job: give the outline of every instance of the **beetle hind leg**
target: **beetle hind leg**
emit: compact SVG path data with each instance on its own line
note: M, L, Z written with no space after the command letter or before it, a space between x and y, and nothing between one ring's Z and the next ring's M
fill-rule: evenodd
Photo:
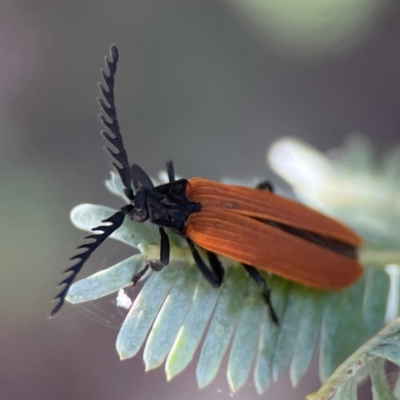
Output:
M266 180L261 182L256 185L256 189L258 189L268 191L272 193L274 192L274 188L272 183L271 182Z
M263 296L268 306L271 318L274 323L279 326L279 321L275 311L271 302L271 290L269 289L267 284L265 280L258 271L255 267L246 264L242 264L252 279L262 288L263 292Z

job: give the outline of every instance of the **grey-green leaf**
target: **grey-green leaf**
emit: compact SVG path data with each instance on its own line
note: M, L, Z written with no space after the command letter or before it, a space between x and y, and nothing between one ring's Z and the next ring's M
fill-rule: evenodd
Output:
M128 200L124 193L124 187L119 176L116 172L112 171L111 172L111 178L105 181L106 188L113 194L119 197L121 197L126 203Z
M260 301L260 288L255 283L250 282L248 286L248 294L244 299L242 304L243 308L241 312L234 336L228 362L227 377L230 388L234 392L240 389L246 382L251 372L252 367L259 341L260 329L261 329L260 322L268 311L266 306L263 301Z
M303 313L306 298L305 294L306 292L302 286L293 284L288 294L285 311L281 319L281 324L278 335L273 362L273 380L276 381L279 377L288 367L292 358L300 330L301 319L307 318ZM318 330L318 326L314 326L314 329Z
M148 244L154 244L159 243L159 235L157 227L149 222L141 223L134 222L128 217L126 217L121 227L110 236L112 238L137 248L139 244L143 243ZM91 231L91 229L102 224L101 221L111 216L117 210L107 207L98 205L86 204L77 205L71 212L70 217L74 225L80 229L87 231Z
M273 362L275 355L275 350L280 328L273 323L267 314L264 314L264 316L260 322L261 325L260 346L257 353L254 375L254 382L258 393L262 393L267 389L273 378L273 372L274 366ZM272 293L272 303L279 319L281 320L286 307L288 293L291 282L281 278L274 276L273 279L268 279L268 285L271 289Z
M399 365L400 365L400 343L399 339L400 331L400 318L397 318L385 327L350 356L339 366L318 391L307 396L307 400L312 400L327 399L334 393L342 390L342 386L348 381L352 381L356 384L358 382L357 378L359 371L363 371L369 362L380 357L387 359ZM378 390L382 389L383 385L381 378L379 376L380 372L374 368L371 373L375 374L378 383L381 387Z
M165 268L160 272L151 274L144 286L136 298L122 326L117 338L116 348L121 359L125 359L135 356L140 349L156 317L170 290L176 275L176 268Z
M132 285L132 277L137 274L144 264L143 258L141 254L137 254L107 269L98 272L73 284L70 288L67 295L66 300L71 303L75 304L97 299L105 296L117 291L122 288Z
M192 359L199 344L212 314L219 295L219 291L212 287L199 272L198 272L197 283L190 306L182 326L177 336L167 359L165 367L168 381L185 369Z
M207 333L204 342L196 370L196 374L199 387L203 387L209 384L215 377L218 372L222 359L226 351L233 333L243 305L243 293L246 287L247 280L242 268L229 268L227 272L220 290L220 295Z
M357 383L354 379L350 379L345 382L344 385L340 386L332 398L332 400L357 400Z
M365 334L365 324L363 318L363 308L365 285L365 277L363 277L355 284L346 290L329 293L326 297L326 303L323 320L320 359L320 376L322 381L325 381L342 362L360 346L362 345L367 338Z
M369 367L370 371L372 387L373 399L376 400L396 400L396 398L393 394L390 386L386 378L386 375L384 367L384 359L378 358L373 360L369 363Z
M184 274L179 271L175 271L175 278L171 289L153 325L145 347L143 359L147 370L155 368L161 365L166 358L177 336L191 303L197 283L198 271L194 266L185 266L186 270ZM170 264L165 268L173 268L178 269L177 265Z
M318 340L322 318L324 301L326 294L325 292L310 289L303 287L305 298L303 305L302 316L300 323L299 332L290 368L290 376L292 385L296 386L308 369L312 359Z

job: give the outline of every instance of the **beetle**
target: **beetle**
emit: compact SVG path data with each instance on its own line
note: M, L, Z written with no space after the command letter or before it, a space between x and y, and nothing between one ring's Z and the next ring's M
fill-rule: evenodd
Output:
M99 117L109 132L102 130L102 135L116 149L106 148L113 159L112 163L124 186L124 193L130 202L103 222L108 224L93 228L95 233L84 238L93 240L78 247L85 250L70 259L78 262L64 272L71 274L59 284L65 286L55 298L58 302L52 311L51 317L60 310L70 287L86 261L102 242L121 226L127 215L139 223L149 220L160 228L160 260L148 260L144 267L132 280L135 285L148 269L160 271L169 263L170 245L166 228L184 237L193 256L195 263L203 276L213 287L219 287L223 281L224 270L218 257L220 255L239 261L257 284L261 286L263 295L269 308L271 319L278 325L278 319L271 302L270 291L259 270L266 271L310 287L326 290L338 290L353 284L363 273L363 266L357 261L357 250L363 240L347 226L304 205L273 193L272 185L267 181L253 188L224 184L200 178L176 179L172 162L167 162L168 183L155 186L141 167L129 163L117 118L114 95L114 82L119 54L117 47L112 45L110 58L106 58L108 74L102 68L102 75L107 88L101 82L99 86L103 97L98 98L104 114ZM209 267L198 252L197 245L206 250Z

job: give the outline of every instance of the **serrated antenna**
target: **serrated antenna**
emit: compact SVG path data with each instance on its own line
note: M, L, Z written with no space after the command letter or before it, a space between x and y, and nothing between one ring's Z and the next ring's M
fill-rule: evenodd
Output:
M114 99L114 78L116 71L118 56L118 48L113 44L110 51L111 55L110 59L106 57L106 64L108 68L108 75L102 68L102 76L107 86L107 90L103 84L99 84L101 92L108 105L104 102L103 98L99 98L99 102L102 109L106 116L101 115L101 119L103 123L109 130L113 136L105 131L101 131L106 140L114 146L117 151L113 151L110 147L105 147L118 164L111 162L118 173L125 188L124 191L129 200L133 201L134 197L132 186L132 174L123 142L117 118ZM54 316L61 308L65 302L65 298L73 282L85 263L96 249L115 231L121 226L126 215L130 213L133 209L133 205L128 204L108 218L100 221L107 224L92 229L93 232L100 232L89 235L84 238L91 241L80 246L76 249L84 249L84 251L72 257L70 260L78 260L76 264L66 269L63 273L69 273L71 274L60 282L59 286L65 285L55 298L57 303L51 312L51 316Z
M71 273L70 275L60 282L58 286L66 285L55 298L58 302L51 312L50 317L54 316L59 311L63 305L68 291L84 264L95 250L116 230L121 226L128 211L124 209L117 212L110 217L100 222L112 224L110 225L102 225L92 229L93 232L100 232L102 233L88 235L83 239L93 240L92 242L81 245L76 249L85 249L85 251L70 258L70 260L79 260L76 264L66 269L63 273Z
M116 112L114 90L114 79L116 72L119 52L116 46L112 44L110 51L110 58L106 57L105 60L107 66L108 74L103 68L101 72L107 88L100 81L99 86L103 98L98 98L99 103L105 115L101 114L100 118L104 126L111 132L112 136L106 131L100 131L104 138L117 150L115 151L108 147L105 148L111 156L118 164L111 162L111 163L119 175L122 182L125 188L124 192L129 200L134 200L134 196L132 188L132 174L130 166L120 130Z

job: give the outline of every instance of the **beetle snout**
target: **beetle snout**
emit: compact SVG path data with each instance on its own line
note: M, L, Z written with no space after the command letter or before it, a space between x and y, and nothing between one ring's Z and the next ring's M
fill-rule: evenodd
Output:
M136 209L136 207L133 213L133 216L135 220L135 221L139 222L143 222L147 220L149 218L148 211L145 209Z

